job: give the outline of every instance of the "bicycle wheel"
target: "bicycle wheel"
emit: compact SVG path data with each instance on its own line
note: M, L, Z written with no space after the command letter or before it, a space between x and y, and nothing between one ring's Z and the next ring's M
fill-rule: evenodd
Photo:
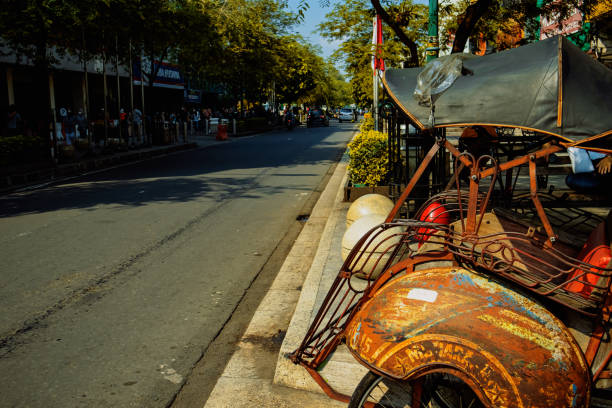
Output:
M434 408L483 408L485 407L470 387L460 379L452 375L444 373L436 373L425 376L423 388L423 406Z
M360 408L365 406L366 402L372 402L376 407L387 408L411 408L412 388L407 382L394 381L375 374L369 371L362 379L356 388L348 405L349 408Z
M368 371L356 388L349 403L348 408L363 408L367 402L372 403L375 407L386 408L412 408L412 388L408 382L391 380ZM423 379L423 391L421 399L421 407L426 408L484 408L484 406L469 386L458 378L444 373L427 374Z

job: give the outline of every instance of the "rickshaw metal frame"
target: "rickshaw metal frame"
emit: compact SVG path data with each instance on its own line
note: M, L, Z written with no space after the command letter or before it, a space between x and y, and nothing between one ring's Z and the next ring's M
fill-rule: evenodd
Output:
M386 248L386 252L393 251L392 255L386 262L383 273L376 280L368 280L364 290L355 290L349 287L352 276L351 266L356 264L364 254L358 251L374 239L370 236L374 229L361 238L345 261L337 278L334 282L300 346L290 357L292 361L305 367L309 373L329 397L347 403L351 397L342 394L333 389L317 371L344 338L347 325L363 304L367 301L394 276L401 272L410 273L417 264L433 261L447 260L457 266L457 254L445 247L445 251L430 254L393 265L392 261L400 248ZM487 159L495 162L492 157L475 159L459 151L443 136L437 138L425 156L383 224L380 228L384 230L400 225L415 230L420 227L441 230L439 225L420 221L399 221L395 218L435 156L441 149L445 149L455 158L458 165L469 168L470 172L466 217L463 217L464 203L458 179L455 178L457 189L457 199L463 227L462 234L468 240L476 237L484 211L490 199L495 177L502 172L524 165L529 167L530 196L546 235L546 240L541 243L544 250L552 249L558 239L547 217L543 206L538 197L536 161L563 150L562 146L555 144L491 167L481 167ZM610 270L604 270L601 275L607 278L604 297L596 317L596 323L584 354L588 365L591 369L606 330L605 325L612 313L612 298L610 292ZM596 369L592 379L594 384L598 379L612 378L612 371L605 369L612 358L612 350ZM487 177L493 177L486 199L479 197L479 181ZM339 305L333 305L345 284L350 288L341 296ZM331 312L333 317L326 324L323 319ZM481 214L480 221L477 220L477 214ZM376 367L367 367L376 372ZM376 263L382 262L379 258Z

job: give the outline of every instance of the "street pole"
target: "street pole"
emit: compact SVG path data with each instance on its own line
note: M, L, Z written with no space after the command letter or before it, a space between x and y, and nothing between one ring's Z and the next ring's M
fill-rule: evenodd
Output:
M426 61L428 62L438 57L439 50L438 29L438 4L437 0L429 0L429 14L428 35L428 39L426 51Z
M88 75L87 58L85 52L85 39L84 28L82 28L82 44L81 57L83 64L83 71L84 75L83 82L83 95L84 113L88 124L87 129L87 136L88 146L91 150L92 136L92 130L90 124L90 118L92 117L90 114L89 88Z
M52 71L48 71L49 97L49 102L51 110L51 118L52 122L50 144L51 142L51 157L56 165L58 161L57 146L57 129L56 125L57 123L56 104L55 100L54 79L54 75Z
M6 79L8 94L8 102L9 106L15 104L14 84L13 79L13 68L11 67L6 67Z
M120 114L121 108L121 90L120 86L119 63L119 56L118 41L118 37L119 36L115 35L115 51L116 53L115 62L116 79L117 85L117 100L118 120L119 118L118 125L118 135L120 143L122 139L122 133L121 112ZM127 134L126 136L126 142L127 140Z
M536 32L536 36L535 41L540 41L541 33L541 17L539 14L536 18L537 23L538 27ZM537 7L539 11L543 6L544 1L542 0L537 0L536 8Z
M378 91L379 91L378 86L378 70L374 68L373 86L373 90L374 110L374 130L378 131L379 129L379 117L378 98L379 100Z
M145 75L144 70L144 52L141 51L140 62L140 79L141 83L140 84L141 95L142 127L143 140L146 139L146 144L152 144L148 137L146 124L145 103L144 79Z
M130 136L133 142L134 143L138 143L138 135L135 134L134 125L134 97L133 74L132 48L131 38L130 37L128 47L129 45L129 67L130 101L130 111L132 116L132 120L130 122Z
M378 70L376 65L377 49L378 45L377 36L378 29L377 24L377 15L373 19L373 39L374 47L373 80L373 108L374 128L375 132L379 130L378 103Z
M106 145L108 141L108 118L110 117L108 113L108 90L106 70L106 52L104 49L102 54L103 72L103 83L104 105L104 145Z

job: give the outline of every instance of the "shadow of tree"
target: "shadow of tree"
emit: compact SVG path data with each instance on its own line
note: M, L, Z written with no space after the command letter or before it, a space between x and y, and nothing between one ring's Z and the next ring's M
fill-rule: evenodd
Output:
M287 190L310 191L312 186L300 181L300 177L317 177L320 173L315 172L313 166L330 163L343 153L351 132L342 130L335 132L301 132L297 129L293 132L268 135L193 151L188 151L109 170L92 175L81 177L29 192L0 197L0 218L36 213L43 213L66 209L80 209L93 210L99 205L142 206L149 203L182 202L201 199L214 200L218 202L233 198L255 198L279 194ZM264 174L288 179L287 184L262 184Z

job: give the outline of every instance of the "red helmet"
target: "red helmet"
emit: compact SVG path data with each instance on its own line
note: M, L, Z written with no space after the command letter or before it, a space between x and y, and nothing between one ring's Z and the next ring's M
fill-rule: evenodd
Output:
M423 221L447 225L450 223L450 218L449 213L444 205L437 201L432 201L422 212L419 221ZM436 229L422 227L417 230L416 238L419 242L418 247L420 248L425 241L427 241L430 236L435 233Z

